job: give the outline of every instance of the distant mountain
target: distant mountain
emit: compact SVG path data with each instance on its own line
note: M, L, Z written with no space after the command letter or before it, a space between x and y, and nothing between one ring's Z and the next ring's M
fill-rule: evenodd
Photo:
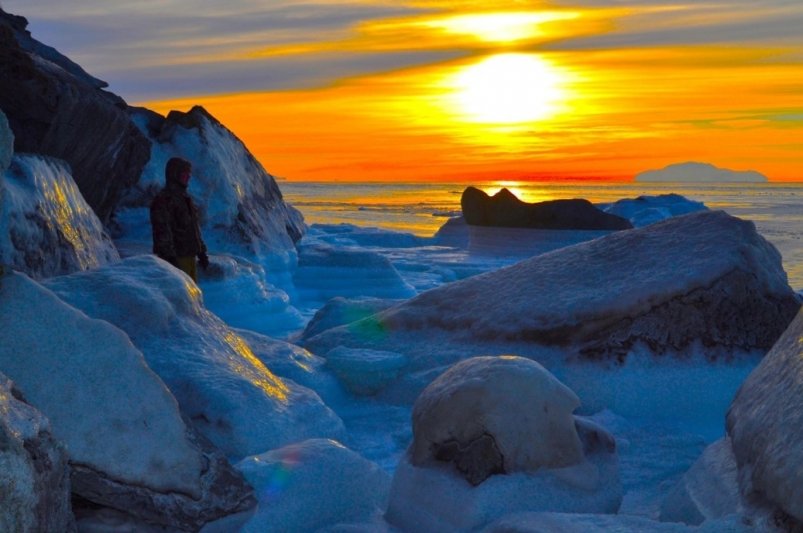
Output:
M636 175L635 181L646 182L739 182L762 183L768 181L767 177L757 171L737 171L719 168L707 163L691 162L671 164L661 170L647 170Z

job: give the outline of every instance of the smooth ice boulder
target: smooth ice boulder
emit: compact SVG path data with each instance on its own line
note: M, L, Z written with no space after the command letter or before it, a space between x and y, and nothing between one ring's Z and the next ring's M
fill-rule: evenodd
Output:
M729 437L723 437L707 447L701 456L683 476L662 503L659 517L661 521L674 522L682 522L689 525L697 526L705 522L722 518L739 512L742 504L739 492L736 462Z
M326 244L307 244L302 241L299 251L298 267L294 274L294 280L300 297L307 300L324 302L334 297L356 298L360 297L389 298L408 298L416 294L415 289L403 280L395 268L386 257L375 252L362 249L339 248Z
M399 303L398 299L387 299L367 297L350 299L342 297L334 297L326 302L314 315L304 329L298 340L301 344L306 340L326 330L363 319L389 308Z
M0 531L51 531L70 532L76 530L71 505L68 459L64 446L53 437L48 419L24 400L21 393L7 377L0 373Z
M190 182L189 192L200 209L203 235L210 250L257 256L270 265L283 268L295 263L295 244L307 230L300 212L285 202L276 180L252 155L242 141L202 107L195 106L188 112L171 111L166 118L145 109L133 110L133 121L152 142L151 155L139 181L129 192L123 203L129 206L148 205L155 194L164 184L164 171L166 163L171 157L178 156L190 161L193 166L193 178Z
M456 364L426 388L413 407L413 442L395 471L386 519L393 525L407 531L456 531L475 530L509 513L531 511L615 513L621 505L623 492L619 478L615 439L592 420L571 415L580 402L574 394L538 364L528 359L508 356L503 357L477 357Z
M136 256L96 270L46 280L47 286L65 300L91 316L108 321L128 333L134 345L141 350L148 364L162 379L176 398L183 412L200 432L229 457L241 458L312 437L342 438L344 429L340 418L324 404L316 393L291 381L278 378L255 356L250 346L232 329L204 307L200 290L185 274L153 256Z
M198 528L206 522L253 506L252 492L220 454L201 448L197 438L185 425L175 399L124 333L107 322L90 318L23 274L11 273L0 278L0 298L4 303L4 311L0 316L0 370L14 380L28 401L50 419L53 435L65 444L69 452L73 491L91 502L125 511L153 523L187 529Z
M14 135L10 128L7 118L4 113L0 109L0 178L5 173L9 166L14 152Z
M72 178L69 167L62 161L42 156L18 155L12 159L10 167L0 179L0 261L35 278L45 277L85 270L119 260L119 254L100 221L84 199Z
M754 500L764 500L789 515L800 524L803 520L803 449L800 443L803 438L803 323L803 311L801 311L771 350L740 387L727 414L727 430L739 470L740 491L745 497Z
M108 84L89 75L79 66L54 49L35 40L27 29L28 21L22 17L11 15L0 9L0 106L7 116L15 135L15 151L40 154L65 160L69 165L76 183L87 203L103 222L107 222L125 188L136 182L148 158L150 142L137 129L128 116L126 103L119 97L104 89Z
M613 203L599 206L603 211L620 216L627 219L636 227L642 227L669 218L708 209L703 203L690 200L681 195L672 193L653 196L645 195L632 199L621 199Z
M303 345L319 355L337 346L397 351L411 357L410 371L436 367L462 358L466 346L486 346L495 353L503 353L508 342L520 355L535 355L547 347L559 348L567 359L622 362L634 348L644 347L652 354L683 355L701 346L708 359L729 358L735 353L769 350L801 306L789 285L777 249L757 233L754 224L717 211L702 211L666 220L640 229L619 232L519 262L514 265L435 288L366 319L328 330L307 340ZM430 341L437 337L440 349L433 351Z
M460 198L463 216L468 225L519 228L575 230L619 230L633 228L629 221L621 217L604 212L586 200L580 199L555 200L535 203L529 203L521 201L505 187L492 196L474 187L467 187Z
M560 468L580 463L584 459L572 412L581 404L576 395L535 361L515 356L475 357L456 364L436 379L420 394L413 407L413 441L410 458L414 465L421 465L433 460L453 462L472 484L477 485L494 473L510 473L518 471L535 471L541 468Z
M255 515L242 529L243 533L258 533L296 531L314 531L341 523L362 523L376 520L386 506L391 477L375 464L335 441L324 439L312 439L244 459L236 465L254 487L259 497L259 504Z
M376 350L359 349L355 350L343 347L339 347L328 352L325 357L327 365L350 392L357 395L364 396L375 395L395 380L400 374L401 370L408 365L408 359L403 355L398 353Z

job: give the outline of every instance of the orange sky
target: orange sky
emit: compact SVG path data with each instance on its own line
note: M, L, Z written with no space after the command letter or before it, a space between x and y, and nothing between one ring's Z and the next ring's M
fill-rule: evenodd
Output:
M630 179L638 172L684 161L706 162L734 170L757 170L773 181L803 181L803 50L800 43L783 39L739 41L729 37L672 42L671 35L678 25L719 28L695 11L694 17L658 4L649 9L533 9L511 13L436 10L412 17L393 17L365 22L337 38L231 51L226 60L240 63L266 57L303 58L311 54L335 54L357 49L381 53L400 50L459 51L450 59L333 80L320 87L193 96L137 102L162 113L201 104L240 137L270 173L291 180L396 181L508 179ZM652 13L651 33L626 31ZM736 14L722 27L733 28L744 22Z

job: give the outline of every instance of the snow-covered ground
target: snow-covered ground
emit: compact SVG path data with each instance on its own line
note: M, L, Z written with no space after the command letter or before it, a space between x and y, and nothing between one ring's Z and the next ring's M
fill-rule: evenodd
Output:
M735 392L760 360L761 332L722 324L742 324L740 297L776 302L784 317L795 296L787 284L777 251L757 234L752 225L718 213L692 213L705 207L674 196L611 204L608 208L630 218L638 229L622 233L471 228L454 219L441 233L428 239L406 232L337 224L315 224L296 245L297 261L285 262L236 246L211 247L211 265L196 284L166 263L151 257L147 209L132 207L119 214L116 244L124 259L36 282L17 273L0 279L4 294L36 294L38 305L25 307L25 321L9 315L9 326L20 329L13 349L0 350L18 381L31 374L14 354L39 345L55 366L62 346L86 359L92 339L101 339L106 357L119 352L159 396L171 418L158 440L182 441L182 423L188 423L222 451L254 488L259 505L253 512L206 526L209 531L388 531L449 528L494 531L684 531L694 526L659 522L659 517L701 522L674 502L711 460L683 479L708 446L725 436L725 414ZM423 466L413 455L413 406L420 391L457 361L502 354L527 357L542 364L523 405L493 411L507 429L526 419L533 431L514 431L513 443L499 441L502 451L521 446L560 417L561 439L533 447L548 456L584 443L553 469L501 471L474 488L446 466ZM103 454L68 421L91 401L77 394L69 405L43 391L38 407L82 460L112 473L131 464L114 462L114 446ZM133 371L98 370L109 376L87 377L110 408L130 402ZM154 462L143 455L140 470L119 473L157 488L168 483L191 485L194 476L161 477ZM723 308L714 336L677 331L696 321L678 310ZM473 417L456 417L462 435L473 443L496 438L471 434L470 425L484 420L494 405L471 402ZM705 531L751 530L734 513L705 516ZM612 359L578 357L580 345L611 341L624 353ZM190 442L187 449L152 450L177 455L188 472L198 465ZM87 530L103 530L103 517L78 518ZM127 433L111 431L106 444L124 448ZM80 327L78 331L60 331L58 312ZM98 439L107 431L100 410L94 417ZM516 387L530 387L515 380L504 401L516 403ZM481 372L462 381L490 383ZM582 459L602 446L607 450L595 460ZM548 392L560 390L567 400L558 402ZM460 402L445 410L447 418L460 410ZM561 415L543 415L560 403ZM613 327L611 317L633 324ZM62 370L57 373L71 384L76 381ZM439 489L450 495L439 502Z

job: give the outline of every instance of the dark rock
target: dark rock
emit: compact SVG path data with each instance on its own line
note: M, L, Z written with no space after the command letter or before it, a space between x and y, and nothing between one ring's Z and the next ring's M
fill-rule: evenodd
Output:
M240 472L234 469L222 454L200 435L190 428L188 422L188 438L203 451L207 464L201 476L201 497L196 499L191 495L178 492L159 492L149 488L123 483L85 465L72 464L71 480L74 492L88 502L117 510L130 515L136 519L157 525L185 531L197 531L209 522L251 509L257 504L253 491Z
M531 204L523 202L507 189L504 188L491 197L475 187L467 187L463 193L461 200L463 215L467 224L481 226L579 230L616 230L629 229L633 227L629 221L621 217L603 212L584 199L570 199L549 201Z
M36 153L63 159L70 164L73 176L83 196L102 221L107 222L124 189L136 182L150 155L150 143L130 120L125 102L119 97L102 89L105 83L90 76L77 65L53 49L34 40L26 29L27 20L10 15L0 9L0 107L7 117L15 136L15 151Z
M71 532L76 530L70 503L70 488L67 456L63 446L51 435L47 419L25 401L21 393L8 378L0 373L0 466L0 531L48 531Z
M456 440L445 441L434 446L433 455L436 460L453 463L456 468L471 485L477 486L493 474L505 474L504 459L492 435L484 433L466 442L460 442Z

